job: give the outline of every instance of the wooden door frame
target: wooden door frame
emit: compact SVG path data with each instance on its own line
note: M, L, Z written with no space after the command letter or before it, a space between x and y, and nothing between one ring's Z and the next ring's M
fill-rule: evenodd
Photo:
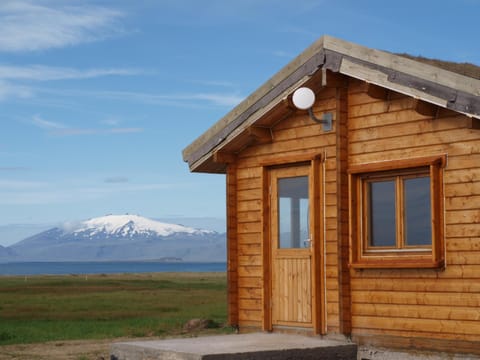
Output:
M271 238L270 197L270 169L283 167L307 165L310 167L309 174L309 191L311 195L312 213L311 223L313 244L312 255L312 321L314 334L326 334L326 301L325 268L324 218L325 214L324 197L324 154L316 154L293 158L289 161L285 159L268 164L263 164L262 171L262 255L263 277L263 321L262 326L264 331L273 331L271 298L272 294L272 282L271 273L272 261Z

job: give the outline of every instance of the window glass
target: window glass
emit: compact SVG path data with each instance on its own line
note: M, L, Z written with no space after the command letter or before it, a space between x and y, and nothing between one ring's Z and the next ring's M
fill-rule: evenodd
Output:
M302 248L310 245L305 241L309 239L309 223L308 178L307 176L302 176L298 177L284 178L278 180L278 215L279 237L279 248Z
M369 203L369 245L373 247L381 246L384 247L396 247L396 224L395 220L396 216L395 203L395 183L394 179L389 181L377 181L368 183Z
M405 244L409 246L431 245L432 239L431 212L430 179L429 177L417 177L419 178L404 179L404 185L405 221L404 225L405 229Z

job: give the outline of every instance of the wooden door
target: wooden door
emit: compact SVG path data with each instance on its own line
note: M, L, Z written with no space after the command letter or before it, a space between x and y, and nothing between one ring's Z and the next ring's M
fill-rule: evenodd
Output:
M273 327L277 326L315 328L315 294L314 285L315 281L313 241L313 219L312 183L310 165L270 169L270 190L271 278L271 323Z

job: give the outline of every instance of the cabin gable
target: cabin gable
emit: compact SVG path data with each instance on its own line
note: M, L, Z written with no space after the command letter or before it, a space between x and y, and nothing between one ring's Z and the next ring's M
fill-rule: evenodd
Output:
M184 151L184 157L193 171L226 173L227 205L228 281L229 322L243 331L298 331L314 334L350 336L360 344L445 351L454 351L479 354L480 316L477 284L480 279L480 130L480 81L455 74L394 55L325 37L313 45ZM308 180L308 240L309 245L296 249L283 249L279 243L282 200L280 185L281 176ZM390 238L373 241L374 185L388 183L392 190L379 197L391 199L394 222L389 225ZM334 123L331 131L326 131L304 111L296 109L290 100L293 90L305 85L315 91L316 99L312 109L315 115L331 114ZM301 209L293 210L306 195L299 195L286 205L291 214L289 232L293 234ZM423 232L409 232L417 221ZM387 232L381 226L377 236L385 237ZM298 286L286 281L291 278L299 278ZM312 273L312 278L303 277L304 272Z

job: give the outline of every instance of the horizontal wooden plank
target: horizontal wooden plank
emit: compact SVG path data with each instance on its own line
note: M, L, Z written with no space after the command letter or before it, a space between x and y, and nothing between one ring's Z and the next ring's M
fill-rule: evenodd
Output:
M328 265L333 266L337 266L338 262L338 255L336 254L329 254L325 256L325 263L328 267Z
M245 267L254 266L262 266L262 258L260 253L253 255L240 255L237 257L238 261L238 266L247 266Z
M332 278L327 278L325 282L326 285L326 289L330 291L338 291L339 288L338 279Z
M326 278L338 278L338 269L336 265L326 265L325 268L325 274Z
M253 255L260 256L262 250L261 245L260 243L255 243L253 244L249 243L247 244L243 244L239 246L238 245L237 255L240 256L249 255Z
M379 102L383 102L383 100L370 96L366 91L362 89L361 91L357 93L352 93L349 89L348 100L348 105L350 106L361 105Z
M352 290L351 295L352 303L365 303L388 304L395 304L399 305L408 304L413 305L450 306L455 307L459 306L466 307L480 307L480 293L464 293L466 294L445 292L443 293L431 293L396 291L368 291Z
M261 211L262 209L262 204L260 199L254 199L256 200L240 201L237 204L237 210L238 212L257 211Z
M261 322L262 320L262 311L258 310L243 309L239 309L239 315L238 313L239 320L241 323L250 322Z
M277 156L286 156L290 153L293 153L301 151L316 151L320 154L326 147L335 145L336 141L336 138L334 134L328 133L330 134L318 136L318 135L301 138L287 140L279 142L274 139L272 143L259 146L253 146L246 149L244 155L253 157L258 156L264 156L274 154Z
M261 177L262 175L262 168L258 167L248 167L244 168L240 167L241 164L240 161L237 167L237 184L240 184L240 181L243 180L247 179L251 180L256 179L257 182Z
M247 223L239 223L237 227L237 233L240 234L252 233L261 234L262 226L260 222L249 222Z
M480 132L471 130L459 129L450 129L452 130L438 131L419 134L415 136L412 134L388 138L372 138L368 141L360 140L356 142L352 141L349 145L349 153L352 155L363 154L373 152L394 150L397 151L400 149L411 149L421 144L422 146L429 145L443 145L446 150L448 150L448 144L452 144L461 141L480 140Z
M338 304L339 299L338 296L338 292L336 291L327 291L326 294L326 299L327 303L334 304Z
M262 305L263 307L262 300L260 299L248 299L240 298L238 301L238 306L239 310L251 310L262 311Z
M391 139L403 136L413 136L417 137L442 131L450 131L458 129L460 125L454 121L448 121L444 119L437 119L435 120L421 120L405 122L401 122L396 124L384 125L379 124L376 126L359 130L350 130L349 135L349 140L351 143L362 142L367 142L373 139Z
M336 255L338 251L338 246L336 242L328 242L325 244L325 248L326 254L332 255Z
M440 320L419 319L409 318L384 318L372 316L358 316L352 315L352 326L358 328L382 329L387 330L394 330L417 331L436 333L450 333L461 334L480 335L480 322L476 321Z
M447 211L451 210L474 209L478 209L479 207L480 195L477 195L473 196L462 196L452 197L446 198L445 205L445 207Z
M254 200L261 199L262 197L262 189L260 188L256 188L252 189L238 189L237 194L236 192L237 199L239 202L247 200Z
M406 159L418 157L420 153L423 156L437 156L441 154L448 154L448 158L455 156L472 153L476 153L480 152L480 143L476 140L472 140L466 141L445 144L440 142L436 144L426 144L420 141L407 148L389 148L388 151L381 147L375 148L373 147L368 149L368 152L358 152L349 157L349 165L356 165L395 159Z
M339 304L337 303L328 303L326 307L327 313L327 314L334 315L334 314L337 315L339 314Z
M470 293L480 293L480 282L475 282L470 279L459 279L445 278L441 279L435 278L414 278L405 278L400 281L394 278L389 279L385 278L371 279L373 278L353 278L351 281L351 289L361 291L388 291L432 293L438 292L443 294L448 293L461 293L465 294Z
M270 153L261 154L257 151L252 151L248 153L245 151L241 153L242 159L240 168L257 167L287 164L297 162L304 162L309 161L319 154L324 154L325 152L332 153L336 151L334 143L331 145L322 147L319 151L318 146L308 149L303 149L301 148L296 150L288 149L284 152Z
M237 219L238 223L251 222L260 222L261 220L262 214L260 210L249 210L247 211L237 211Z
M238 298L241 299L262 299L263 288L259 287L254 288L250 287L249 288L239 287L238 292Z
M244 295L244 294L249 292L250 290L248 289L263 289L264 284L263 283L262 278L257 276L249 277L241 276L243 277L238 277L238 290L239 296Z
M356 316L370 316L390 318L405 318L424 319L447 320L453 320L480 321L480 310L472 307L455 307L445 306L403 305L371 304L358 304L354 303L352 306L352 313Z
M239 265L237 270L239 279L239 285L240 283L240 279L244 278L245 277L250 277L261 278L263 274L263 270L261 266L255 266Z
M406 125L412 122L424 122L426 126L435 128L440 123L445 124L441 126L448 126L448 128L452 128L459 127L468 128L469 125L468 118L463 115L457 114L455 116L451 116L439 118L434 118L420 114L413 110L390 112L371 114L367 114L364 116L349 119L348 129L353 132L356 131L385 126L404 124Z
M480 181L456 183L446 183L445 186L444 193L447 198L452 197L463 196L480 195ZM447 180L451 181L455 181L453 177L451 177Z
M480 180L480 175L478 169L469 169L455 170L451 170L447 168L445 172L445 178L444 180L446 184L468 183L479 182Z
M249 178L237 179L237 188L240 192L242 190L257 189L261 189L261 178L259 177L252 177L254 178Z
M402 271L391 269L366 269L359 271L354 271L352 274L352 278L368 278L370 279L375 278L388 279L391 281L403 281L414 278L437 278L444 279L442 278L459 279L478 279L478 275L480 272L480 265L449 265L445 271L440 271L429 269L402 269Z
M359 117L375 114L382 114L386 113L412 109L414 106L414 99L410 97L403 97L401 98L395 99L388 101L381 101L355 105L357 104L353 104L348 107L349 120Z
M472 169L479 169L480 165L480 153L471 153L469 154L460 155L454 156L450 156L448 160L448 167L449 171L457 170Z
M453 238L447 239L446 244L446 246L447 252L456 251L480 251L480 238L478 237L472 237L468 238Z
M237 242L239 247L244 244L261 244L262 242L262 237L260 233L245 233L243 234L237 234Z
M480 251L474 251L471 250L467 251L457 251L453 252L453 251L448 252L446 257L447 265L480 265Z

